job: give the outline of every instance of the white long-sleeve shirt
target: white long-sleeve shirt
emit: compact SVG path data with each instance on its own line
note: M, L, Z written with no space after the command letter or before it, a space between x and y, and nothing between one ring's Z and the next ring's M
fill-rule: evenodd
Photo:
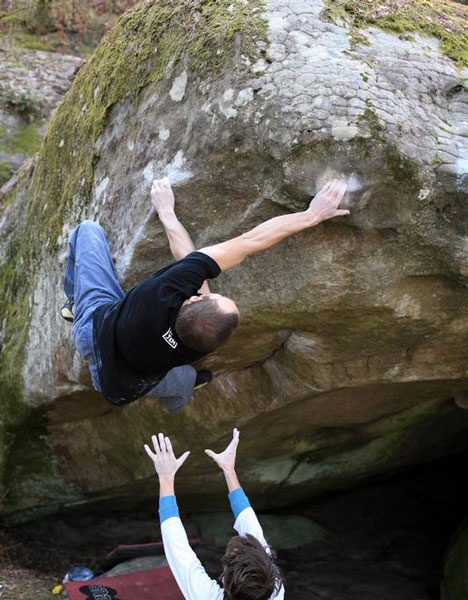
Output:
M186 532L180 519L175 496L160 497L160 508L161 530L165 553L169 565L183 595L186 600L224 600L224 591L217 581L210 578L189 543ZM229 498L235 519L234 528L240 536L251 534L263 545L267 552L271 552L264 537L262 528L255 513L242 489L238 488L229 494ZM285 587L281 586L280 590L272 595L270 600L283 600Z

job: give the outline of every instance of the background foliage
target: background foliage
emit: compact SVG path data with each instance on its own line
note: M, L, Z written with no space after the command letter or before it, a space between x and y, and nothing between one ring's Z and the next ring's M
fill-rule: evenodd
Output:
M95 47L104 33L113 26L118 16L137 3L137 0L0 0L0 34L11 45L17 45L27 48L81 54L86 54Z

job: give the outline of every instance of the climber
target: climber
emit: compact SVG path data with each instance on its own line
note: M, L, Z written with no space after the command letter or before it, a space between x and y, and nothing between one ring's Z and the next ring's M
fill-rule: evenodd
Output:
M229 492L229 499L235 520L234 529L240 534L232 537L228 543L222 561L222 572L219 580L222 585L209 577L189 544L185 530L180 519L174 489L175 474L191 452L186 452L178 458L175 457L170 439L161 433L152 436L153 448L145 444L145 450L153 462L159 481L159 512L162 536L166 558L184 598L219 600L239 598L253 598L257 600L284 599L284 589L282 576L275 562L275 558L264 537L262 528L239 482L235 468L236 451L239 440L239 431L234 427L232 441L222 453L215 453L208 449L204 452L213 459L223 472Z
M211 292L206 281L242 262L249 255L267 249L289 236L333 217L350 214L348 210L337 209L346 191L346 183L334 179L322 187L305 211L275 217L237 237L196 251L188 233L175 215L173 193L168 178L153 181L150 199L164 228L175 262L164 267L124 294L117 279L105 233L99 224L88 220L81 223L71 234L64 286L67 301L61 310L62 317L73 322L72 331L77 350L88 362L93 385L111 404L124 405L146 395L160 398L171 412L177 412L189 402L195 387L208 383L213 375L208 371L196 371L190 364L215 349L229 338L239 322L239 310L232 299Z

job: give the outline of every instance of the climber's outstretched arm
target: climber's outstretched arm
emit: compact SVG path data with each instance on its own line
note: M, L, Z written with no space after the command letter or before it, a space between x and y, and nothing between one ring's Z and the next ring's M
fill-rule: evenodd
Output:
M216 261L223 272L241 263L249 255L268 249L291 235L312 227L323 221L339 216L348 215L350 211L338 208L347 188L345 181L333 180L323 186L311 202L307 210L301 212L279 216L271 219L259 225L253 229L233 239L208 247L200 249Z
M172 255L177 260L181 259L191 252L195 251L195 247L188 233L175 214L175 203L174 196L168 177L158 180L154 179L151 190L151 202L157 213L167 236ZM199 291L203 294L209 294L210 290L206 280Z

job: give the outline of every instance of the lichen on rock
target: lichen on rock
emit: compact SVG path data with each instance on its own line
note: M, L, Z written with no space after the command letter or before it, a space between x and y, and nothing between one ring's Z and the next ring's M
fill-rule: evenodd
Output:
M365 35L365 28L376 27L408 39L418 33L429 38L434 38L440 41L440 50L454 61L460 68L468 67L468 36L466 32L467 14L466 8L445 0L431 1L424 1L404 0L396 3L390 0L372 0L364 3L358 0L326 0L322 16L331 19L341 18L346 20L352 33L352 39L359 43L369 43Z

